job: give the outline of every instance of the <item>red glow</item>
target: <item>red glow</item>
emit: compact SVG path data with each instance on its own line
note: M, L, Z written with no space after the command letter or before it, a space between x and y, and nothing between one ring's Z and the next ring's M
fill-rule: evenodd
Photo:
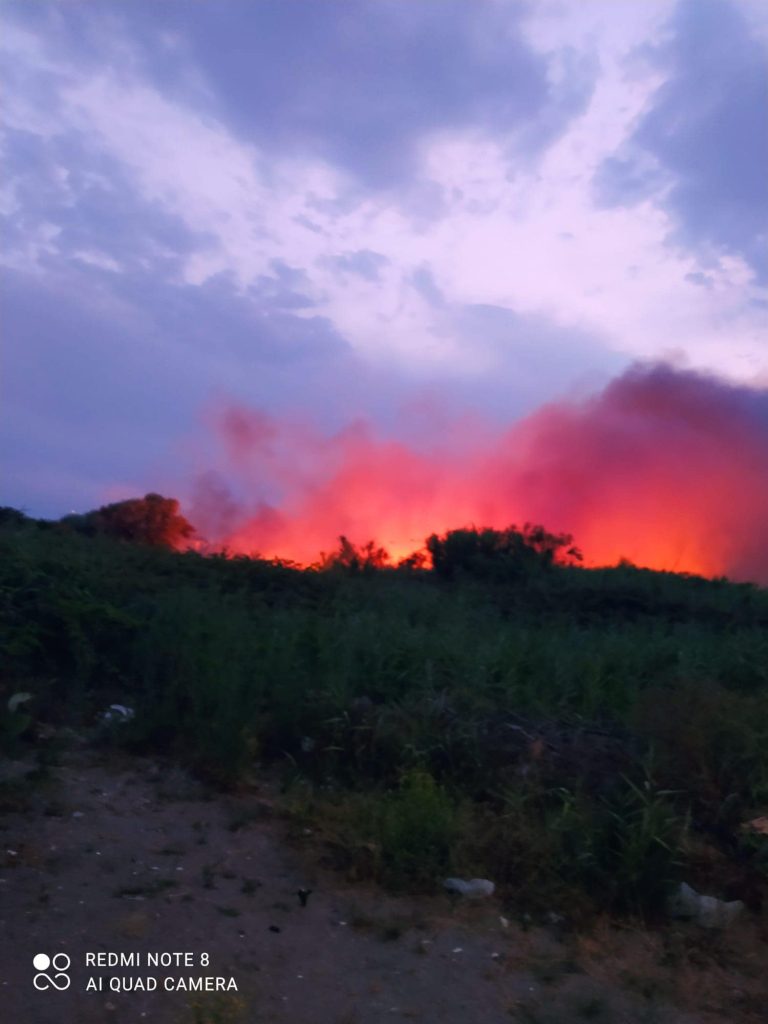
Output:
M550 404L509 429L493 432L477 424L453 423L436 451L377 437L369 426L359 423L330 438L296 425L235 407L220 418L219 431L226 450L226 471L241 491L254 496L241 507L209 481L201 486L190 516L215 542L234 552L288 558L307 565L334 548L341 533L358 544L374 538L396 560L421 547L427 534L469 525L500 527L536 521L552 531L573 533L588 565L614 564L621 558L656 569L768 581L768 393L733 386L712 378L659 366L633 368L587 402Z

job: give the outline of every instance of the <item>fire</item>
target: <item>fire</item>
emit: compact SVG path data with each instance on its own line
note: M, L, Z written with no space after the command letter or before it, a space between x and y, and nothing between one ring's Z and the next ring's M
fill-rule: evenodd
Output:
M427 450L414 443L379 437L367 423L356 423L330 438L303 426L235 407L221 415L217 429L224 451L222 470L199 481L190 518L214 541L234 553L254 553L309 564L333 548L342 533L358 544L374 538L396 560L422 547L428 534L469 525L502 528L527 521L543 524L550 531L572 533L590 566L614 564L622 558L656 569L768 581L768 393L662 365L634 367L587 401L553 403L506 429L494 431L480 423L453 422L440 444ZM241 496L237 501L222 480L226 476Z

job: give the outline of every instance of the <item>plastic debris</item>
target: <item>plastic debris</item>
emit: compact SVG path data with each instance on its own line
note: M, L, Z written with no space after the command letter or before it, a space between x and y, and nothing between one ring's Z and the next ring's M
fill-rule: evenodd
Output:
M691 920L701 927L712 929L728 927L740 915L744 908L744 903L740 900L726 901L698 893L686 883L681 883L669 901L669 909L673 917Z
M102 719L105 723L120 722L125 722L129 721L134 717L135 713L133 709L121 704L112 704L107 711L104 712Z
M491 880L475 878L468 880L456 878L448 878L443 883L443 887L449 892L456 893L467 898L482 898L492 896L495 890L495 885Z
M32 694L25 692L16 692L8 699L7 704L8 711L12 713L16 712L21 705L32 699Z

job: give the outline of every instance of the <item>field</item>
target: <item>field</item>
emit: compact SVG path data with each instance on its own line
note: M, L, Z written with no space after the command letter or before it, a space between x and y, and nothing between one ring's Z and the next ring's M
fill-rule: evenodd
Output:
M629 565L603 570L533 563L515 574L438 573L412 566L389 568L351 559L308 570L251 559L183 553L96 537L6 514L0 533L3 684L0 742L8 757L35 756L41 776L74 736L100 747L173 760L223 791L242 791L260 771L276 775L293 821L321 835L326 858L350 878L376 882L396 892L434 892L446 875L492 878L507 905L534 919L554 912L578 923L601 913L663 921L669 895L680 881L758 912L768 891L768 840L749 824L768 808L768 592L755 586L640 570ZM12 810L22 799L18 783L5 779L0 798ZM104 716L111 704L124 705L132 714Z

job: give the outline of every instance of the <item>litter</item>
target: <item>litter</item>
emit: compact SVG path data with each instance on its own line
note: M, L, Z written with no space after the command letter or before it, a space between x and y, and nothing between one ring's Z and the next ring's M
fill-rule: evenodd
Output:
M495 890L495 885L491 880L477 878L466 880L455 878L448 878L443 883L443 887L449 892L453 892L468 898L482 898L492 896Z
M7 706L9 712L15 713L22 704L32 699L32 694L25 692L17 692L8 699Z
M135 715L134 709L121 704L112 704L107 711L105 711L102 717L103 722L107 723L118 722L126 722L131 720Z
M726 901L698 893L686 883L682 883L669 901L669 909L672 916L691 920L701 927L711 929L726 928L740 915L744 908L744 903L740 900Z

